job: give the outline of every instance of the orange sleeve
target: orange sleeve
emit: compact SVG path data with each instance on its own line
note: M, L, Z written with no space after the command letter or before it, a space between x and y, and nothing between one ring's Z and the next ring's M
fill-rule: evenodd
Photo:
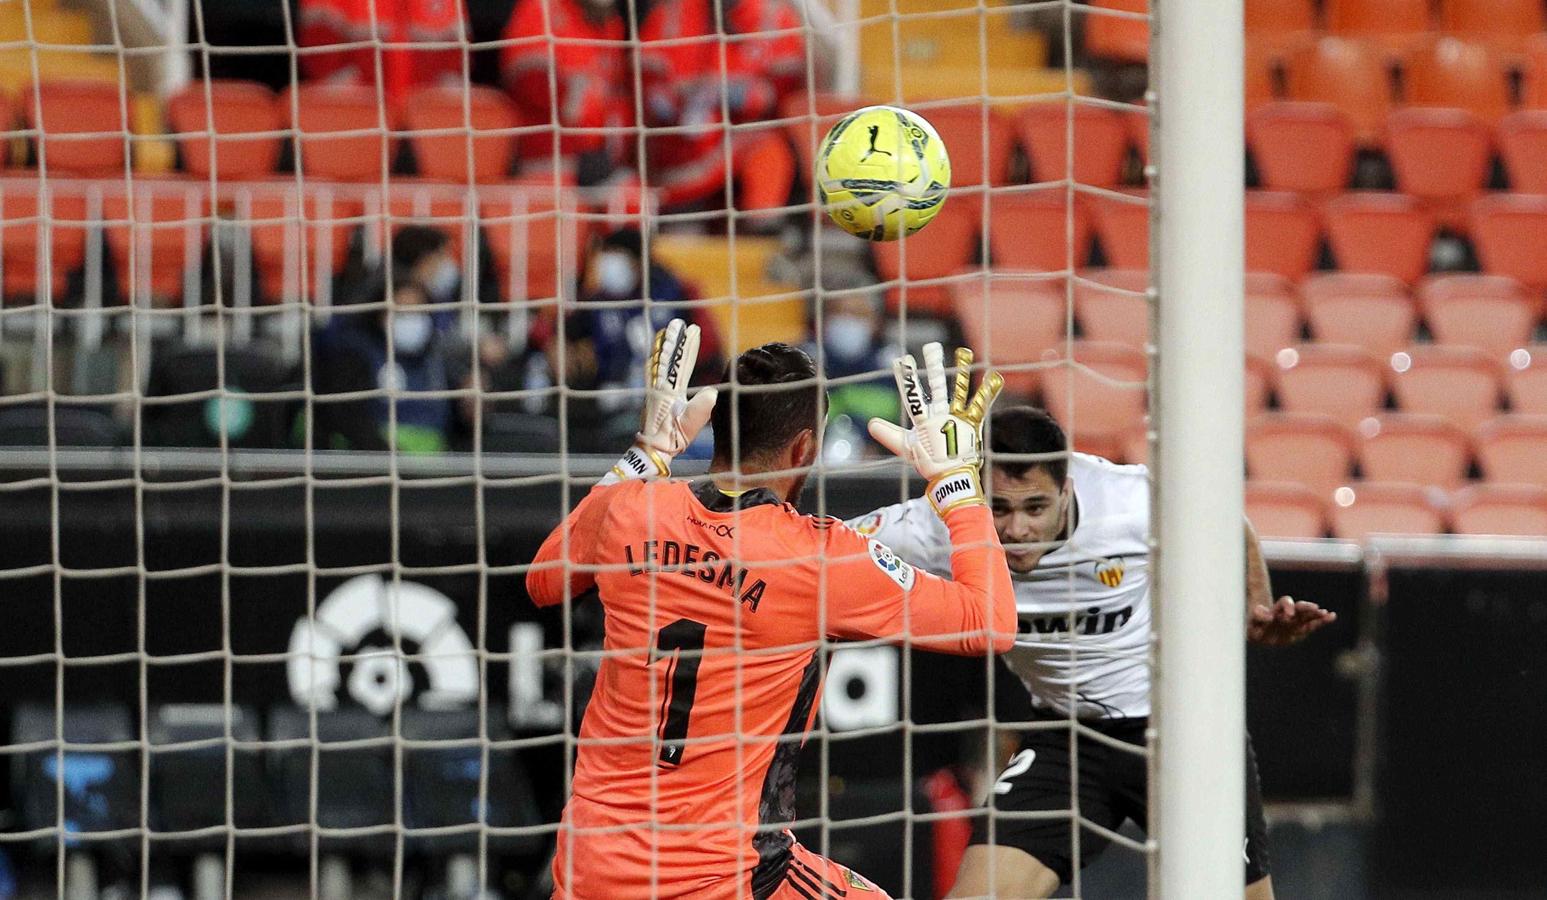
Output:
M952 579L947 580L907 564L880 541L868 539L844 526L833 526L827 543L825 571L827 630L832 637L848 639L907 638L923 649L959 655L979 655L990 649L999 654L1013 647L1016 625L1015 599L1007 564L986 504L956 508L945 517L953 549L951 557Z
M595 573L586 567L594 562L594 550L599 538L611 500L620 484L595 486L571 514L554 529L542 544L527 573L526 584L528 594L537 606L550 606L589 590L595 583ZM568 555L566 560L565 551L566 532L568 536Z

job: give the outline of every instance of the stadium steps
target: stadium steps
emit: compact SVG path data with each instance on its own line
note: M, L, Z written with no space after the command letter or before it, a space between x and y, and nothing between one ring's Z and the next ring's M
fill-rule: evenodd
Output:
M700 298L713 301L709 306L725 343L735 343L737 352L772 340L800 343L806 334L804 302L795 285L774 280L767 275L770 261L781 251L778 238L736 237L733 250L727 238L714 236L662 235L652 239L651 248L655 258L697 289ZM731 272L735 273L734 294Z

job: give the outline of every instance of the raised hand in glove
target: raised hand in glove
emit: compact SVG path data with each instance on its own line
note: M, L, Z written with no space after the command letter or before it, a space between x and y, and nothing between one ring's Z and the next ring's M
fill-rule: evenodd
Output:
M700 340L700 326L687 324L681 319L674 319L656 334L646 373L646 395L641 424L635 443L618 462L604 481L669 477L671 460L686 449L708 421L717 398L717 390L712 387L703 388L689 401L687 393L697 359Z

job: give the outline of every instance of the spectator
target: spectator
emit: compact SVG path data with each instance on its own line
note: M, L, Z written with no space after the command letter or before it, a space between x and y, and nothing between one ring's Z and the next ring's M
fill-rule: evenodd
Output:
M461 299L462 269L452 252L450 237L443 230L421 225L409 225L400 229L392 239L392 278L407 280L422 289L429 303L434 305L432 314L439 330L447 329L456 322L458 311L454 305Z
M879 446L869 439L865 425L872 416L894 421L898 414L898 396L891 370L891 362L902 350L886 343L884 336L884 298L872 279L857 270L836 267L824 273L820 309L820 345L814 333L808 341L807 350L833 383L828 386L828 433L824 451L831 462L880 452Z
M573 133L566 129L626 128L632 124L631 68L626 50L627 30L614 0L518 0L505 31L502 64L504 83L527 120L560 128L559 152L567 173L584 185L604 180L630 149L623 130L613 134ZM552 131L522 136L518 150L526 168L540 174L550 172L554 148ZM550 72L556 83L550 86Z
M381 84L377 81L376 46L365 44L323 52L307 52L300 55L301 73L306 79L377 87L392 105L399 106L415 88L444 83L461 85L464 74L462 48L454 46L417 49L405 45L417 43L466 42L466 17L462 0L300 0L297 42L306 49L374 41L381 42Z

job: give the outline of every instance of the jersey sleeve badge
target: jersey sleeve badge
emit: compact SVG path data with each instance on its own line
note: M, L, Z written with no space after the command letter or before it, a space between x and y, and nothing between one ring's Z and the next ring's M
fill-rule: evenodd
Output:
M896 555L889 547L872 538L867 543L870 557L876 566L885 574L905 590L910 590L914 584L916 577L915 569Z

